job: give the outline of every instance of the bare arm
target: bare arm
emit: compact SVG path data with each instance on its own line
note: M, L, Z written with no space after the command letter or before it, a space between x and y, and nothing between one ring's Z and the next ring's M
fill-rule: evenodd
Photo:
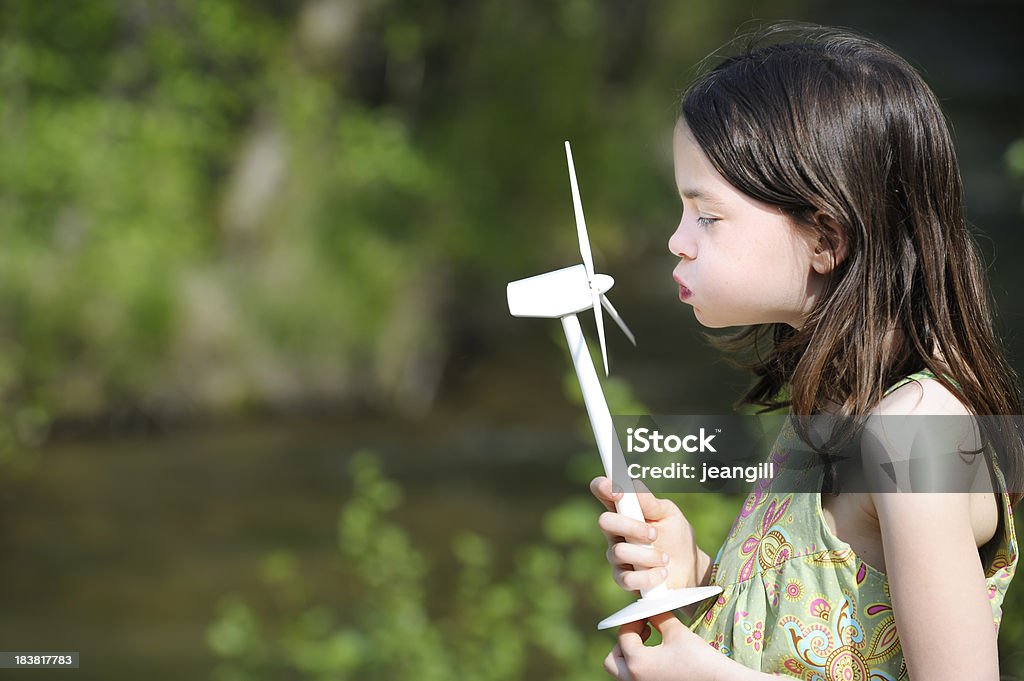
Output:
M995 681L999 678L996 634L983 571L971 527L968 494L887 493L872 495L878 513L896 623L910 677L939 681L969 678Z
M999 676L995 628L983 568L977 549L968 493L876 492L871 495L878 519L895 620L910 677L939 681L966 678L995 681ZM896 436L888 441L883 431L879 440L884 446L865 459L876 464L911 459L915 440L929 443L923 455L952 451L953 443L966 443L970 449L976 446L969 410L937 381L927 380L898 389L880 404L875 414L892 417L934 415L951 417L924 423L930 430L937 424L949 424L937 432L919 433L916 428L887 428ZM900 489L911 489L910 480L900 480ZM985 469L981 458L973 464ZM877 435L881 432L874 426L869 426Z

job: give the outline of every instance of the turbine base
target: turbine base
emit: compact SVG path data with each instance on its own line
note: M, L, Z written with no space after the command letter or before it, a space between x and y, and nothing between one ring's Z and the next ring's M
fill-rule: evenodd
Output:
M718 586L707 586L681 589L672 589L655 596L643 597L603 620L596 627L601 630L644 619L650 616L671 611L697 602L718 594L722 592L722 588Z

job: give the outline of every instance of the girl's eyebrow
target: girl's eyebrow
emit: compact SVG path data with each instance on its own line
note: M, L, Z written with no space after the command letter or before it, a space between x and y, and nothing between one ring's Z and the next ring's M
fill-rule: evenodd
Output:
M719 206L724 205L722 201L716 197L700 189L690 188L682 189L682 196L688 199L694 199Z

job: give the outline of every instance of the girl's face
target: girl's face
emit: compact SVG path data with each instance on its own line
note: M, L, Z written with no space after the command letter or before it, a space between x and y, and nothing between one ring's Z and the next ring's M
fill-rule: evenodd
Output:
M821 293L825 276L814 269L821 259L817 237L797 229L779 208L760 202L738 191L717 172L681 120L673 133L675 178L683 209L681 221L668 242L669 250L681 260L672 273L680 288L680 299L693 306L697 321L710 328L781 322L799 328Z

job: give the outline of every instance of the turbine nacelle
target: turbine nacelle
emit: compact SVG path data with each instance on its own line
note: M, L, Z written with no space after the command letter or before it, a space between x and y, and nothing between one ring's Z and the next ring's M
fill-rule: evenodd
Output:
M556 318L593 308L593 290L597 291L598 295L602 295L612 288L614 280L610 275L595 274L592 288L584 264L579 264L554 271L511 282L507 286L507 295L509 310L513 317Z

